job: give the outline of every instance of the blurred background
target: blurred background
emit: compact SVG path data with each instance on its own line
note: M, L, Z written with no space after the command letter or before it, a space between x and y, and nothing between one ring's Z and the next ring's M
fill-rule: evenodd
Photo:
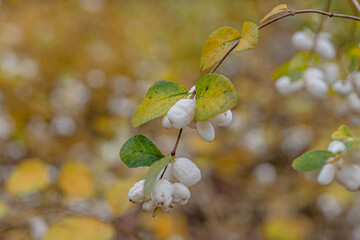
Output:
M164 130L159 119L148 123L137 129L131 128L130 119L138 103L152 84L160 80L176 81L190 89L203 74L198 70L202 46L207 36L216 29L226 25L240 30L244 21L257 22L278 3L286 3L291 10L308 8L323 9L327 1L223 0L150 0L146 1L126 0L7 1L1 0L0 7L0 240L72 239L76 240L129 239L161 239L168 240L201 239L253 240L360 239L360 195L345 190L336 183L323 187L316 183L317 172L299 173L291 168L291 161L307 150L327 147L331 134L341 123L349 124L355 134L359 122L340 113L343 99L331 95L322 101L300 96L282 97L277 93L271 76L274 69L292 57L296 51L290 41L293 33L306 27L314 31L318 28L320 17L316 15L301 15L287 18L260 31L258 47L254 50L230 56L217 71L232 79L238 93L238 104L234 109L234 119L230 128L216 128L216 139L210 144L202 141L194 129L185 129L177 154L191 159L202 169L202 181L191 189L192 197L187 205L173 209L170 214L161 214L154 218L148 213L143 213L140 206L128 202L127 194L130 187L145 176L147 168L129 169L120 161L119 152L123 143L137 132L149 136L165 154L170 152L176 140L177 130ZM349 35L354 26L352 21L332 18L325 21L324 30L330 34L341 56L342 48L352 41L359 43L359 35ZM332 1L331 12L355 14L350 1Z

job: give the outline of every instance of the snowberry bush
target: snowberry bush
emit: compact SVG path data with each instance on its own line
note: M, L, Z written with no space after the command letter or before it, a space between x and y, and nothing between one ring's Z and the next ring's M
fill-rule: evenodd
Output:
M151 212L155 215L159 212L168 212L176 205L185 205L189 200L191 193L189 188L199 182L201 178L201 171L190 159L176 156L176 150L184 129L191 131L196 130L201 138L208 143L215 139L215 126L227 127L232 123L232 114L231 109L237 105L236 91L232 83L226 76L215 73L220 64L224 61L229 54L255 48L258 40L258 31L267 26L285 17L306 13L316 13L331 17L340 17L360 21L359 17L332 13L316 10L303 10L295 11L289 10L284 3L273 8L261 21L260 27L251 22L244 22L241 33L235 29L227 26L219 28L209 35L204 44L200 61L201 72L211 69L209 73L201 77L189 91L180 84L170 81L160 81L151 86L134 113L131 122L132 126L136 128L154 119L162 117L162 126L167 129L179 129L178 136L171 153L163 154L149 138L139 134L132 137L123 145L120 151L121 160L130 168L141 167L150 167L145 178L136 183L129 191L128 197L130 201L136 204L141 204L144 212ZM293 46L300 51L292 59L275 70L274 75L276 80L275 87L281 95L287 96L300 92L310 98L325 100L331 91L345 96L350 108L354 111L360 112L360 74L356 66L356 59L349 60L351 72L340 72L336 59L337 55L336 48L329 35L318 30L315 34L309 30L295 32L291 39ZM335 179L346 188L351 191L357 191L360 187L360 166L356 162L359 139L352 136L347 126L343 125L332 136L333 140L329 145L327 150L319 150L307 152L293 161L293 168L300 171L310 171L321 169L318 178L318 182L323 185L329 184Z

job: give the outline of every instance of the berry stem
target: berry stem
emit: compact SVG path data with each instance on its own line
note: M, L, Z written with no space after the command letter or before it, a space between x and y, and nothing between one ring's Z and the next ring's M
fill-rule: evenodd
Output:
M172 156L175 156L178 145L180 140L183 129L181 128L179 131L177 139L174 147L171 153Z

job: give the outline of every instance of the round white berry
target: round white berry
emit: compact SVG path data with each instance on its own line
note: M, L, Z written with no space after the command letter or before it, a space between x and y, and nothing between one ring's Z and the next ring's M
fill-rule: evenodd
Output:
M350 81L336 80L332 85L332 89L336 92L342 95L346 95L353 91L353 87L351 82Z
M338 171L336 171L336 178L341 185L342 185L350 191L358 191L360 186L360 167L357 165L345 162L344 160L340 160L338 163Z
M329 84L333 84L336 79L337 79L339 70L338 67L339 66L335 63L327 63L322 66L325 77L325 81Z
M318 176L318 180L319 184L323 185L327 185L331 183L333 180L335 176L335 168L334 164L328 163L329 164L325 164L321 170Z
M315 50L318 55L325 59L334 59L336 55L336 51L334 46L331 42L331 41L323 37L320 37L317 42L316 44L316 48Z
M150 200L145 202L144 202L142 206L144 212L150 212L154 210L155 210L156 206L157 205L153 202L155 201Z
M169 119L167 115L165 115L162 120L162 125L167 129L172 129L174 128Z
M212 123L212 124L225 127L231 124L233 116L231 111L230 109L225 112L220 114L208 120Z
M335 140L331 142L328 146L327 150L335 154L337 153L341 153L346 151L346 147L344 143L343 142L338 140Z
M174 183L173 185L172 198L172 202L181 205L185 205L188 201L190 197L191 194L189 190L184 184L180 183Z
M212 125L209 121L198 121L196 127L199 134L203 140L207 142L211 142L215 137L215 131Z
M163 207L167 207L171 204L172 200L172 195L171 197L172 189L172 185L168 180L164 179L161 179L156 181L154 188L151 194L151 199L155 204L157 206Z
M201 173L199 168L190 160L186 158L177 158L173 164L172 167L172 173L177 180L181 183L182 183L188 187L189 187L195 184L201 180Z
M350 93L347 98L347 102L348 102L351 109L356 112L360 112L360 100L356 93L352 92L354 93Z
M297 49L305 51L310 51L312 47L313 41L312 37L309 37L306 33L302 31L299 31L293 34L291 39L293 44Z
M286 76L282 76L276 81L275 86L278 92L282 95L287 96L296 92L302 88L303 86L303 81L299 80L299 81L292 82L290 77Z
M194 118L196 113L195 109L196 107L196 103L194 99L180 99L175 105L170 108L167 114L168 119L170 123L173 127L178 129L183 128L189 124Z
M141 203L145 200L144 189L145 180L141 180L139 181L133 185L133 187L129 190L128 197L129 201L135 203Z
M315 97L320 99L324 99L326 96L328 92L328 86L324 81L319 78L306 78L306 88L309 93Z
M304 71L303 75L305 79L310 79L315 78L323 80L325 79L325 76L323 72L318 68L311 67L313 68L309 68Z

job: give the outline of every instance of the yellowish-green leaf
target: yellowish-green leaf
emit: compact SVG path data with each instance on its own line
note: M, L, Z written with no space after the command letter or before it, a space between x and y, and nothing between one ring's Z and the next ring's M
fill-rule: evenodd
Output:
M84 197L84 198L93 196L95 193L94 183L90 172L88 168L85 164L79 162L71 161L67 161L62 167L60 171L59 184L60 188L67 196L72 197Z
M346 125L341 125L331 136L332 139L337 140L344 140L348 138L352 137L352 135L348 126Z
M14 195L21 196L45 189L50 183L50 178L48 170L45 163L38 159L34 158L32 159L28 159L23 161L14 169L6 183L6 188L9 194Z
M113 211L116 215L121 215L127 212L134 204L131 203L128 199L128 192L135 182L134 179L119 179L117 182L108 189L107 190L105 194L105 198L108 203Z
M253 49L254 48L256 47L258 40L258 27L255 23L251 22L245 22L242 27L242 33L241 38L239 43L234 50L234 52L236 52Z
M160 172L168 163L174 159L174 157L169 154L160 160L154 163L150 168L147 173L145 181L144 190L145 196L150 197L150 195L154 187L156 181Z
M237 98L235 89L233 85L229 79L222 75L213 73L211 74L207 74L202 77L197 81L196 86L196 94L197 116L197 121L205 121L221 113L222 113L235 106L237 102Z
M265 20L271 17L272 17L272 16L285 11L286 11L290 10L288 9L286 4L280 4L275 7L267 14L261 19L260 23L261 23Z
M67 239L78 240L113 240L115 237L115 230L112 225L105 223L93 218L88 217L74 216L67 216L59 220L52 225L47 233L42 240L63 240Z
M136 128L147 122L159 117L165 115L170 108L178 101L181 99L186 98L189 94L188 92L181 84L169 81L159 81L154 84L148 91L146 95L142 100L140 104L137 108L131 120L132 126Z
M205 42L203 46L202 51L200 62L200 67L201 71L205 70L209 68L219 61L231 47L233 47L240 38L241 37L239 32L233 28L225 26L216 30L209 35Z

